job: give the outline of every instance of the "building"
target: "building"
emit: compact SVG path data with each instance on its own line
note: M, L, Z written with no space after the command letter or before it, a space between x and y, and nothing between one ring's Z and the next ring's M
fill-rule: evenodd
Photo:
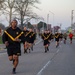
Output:
M57 33L60 28L60 26L54 26L53 28L54 30L54 34L56 31Z

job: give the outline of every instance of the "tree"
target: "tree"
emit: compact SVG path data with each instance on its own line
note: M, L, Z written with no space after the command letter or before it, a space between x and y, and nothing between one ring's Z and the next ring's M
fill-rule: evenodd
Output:
M5 1L4 0L0 0L0 9L4 6L1 4Z
M12 18L12 17L14 10L14 6L15 0L4 0L4 2L2 4L3 7L1 8L2 14L10 16L9 17L9 25L10 25ZM7 16L6 19L8 18Z
M2 2L3 4L4 0L0 0L0 10L3 8ZM1 13L2 12L0 12L0 13Z
M23 26L24 18L25 16L29 16L31 18L31 17L33 18L36 17L36 14L33 13L31 9L32 7L36 7L37 8L36 6L34 5L35 3L39 3L39 1L38 0L4 0L4 2L2 3L3 7L1 8L2 13L4 13L4 14L9 16L9 19L10 21L9 21L9 24L10 24L11 20L13 18L14 15L16 19L21 20L21 24ZM19 16L19 17L16 16ZM20 16L19 16L20 15ZM7 17L6 18L7 18ZM20 17L20 18L19 18Z
M20 1L16 0L15 8L17 11L17 12L20 16L20 17L22 28L24 24L23 24L25 20L24 18L27 16L30 17L26 20L28 21L33 18L36 18L38 16L36 14L32 12L31 8L33 7L31 6L35 7L37 7L33 4L38 3L40 2L37 0L18 0Z

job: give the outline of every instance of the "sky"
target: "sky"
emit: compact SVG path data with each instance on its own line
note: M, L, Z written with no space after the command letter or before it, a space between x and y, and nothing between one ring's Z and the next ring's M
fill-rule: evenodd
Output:
M75 0L39 0L40 3L38 4L34 4L40 9L37 9L33 8L33 12L34 12L39 16L44 18L44 20L41 20L47 23L52 24L52 27L58 25L59 27L61 23L61 28L64 29L70 26L71 26L71 11L74 10L73 13L74 17L75 15ZM4 23L4 25L5 23L7 27L8 24L6 20L6 22L4 21L5 17L4 16L0 16L1 18L0 17L0 22ZM31 23L38 23L38 20L31 20ZM73 18L73 22L75 22L75 18ZM47 16L49 14L48 18L47 20Z
M35 13L36 12L40 17L43 17L45 22L51 24L53 25L51 26L56 26L56 25L60 26L61 23L61 28L64 29L70 26L71 24L71 13L73 9L74 11L73 10L73 15L74 17L75 15L75 0L39 0L40 2L40 4L35 5L38 6L39 10L37 9L33 9ZM75 22L75 18L73 17L73 22ZM49 15L48 20L47 17L48 13Z

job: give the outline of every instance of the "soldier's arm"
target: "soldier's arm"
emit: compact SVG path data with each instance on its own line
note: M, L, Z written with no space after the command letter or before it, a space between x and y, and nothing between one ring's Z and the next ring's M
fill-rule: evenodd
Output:
M8 42L8 36L4 33L3 32L2 39L2 40L4 44L7 40Z

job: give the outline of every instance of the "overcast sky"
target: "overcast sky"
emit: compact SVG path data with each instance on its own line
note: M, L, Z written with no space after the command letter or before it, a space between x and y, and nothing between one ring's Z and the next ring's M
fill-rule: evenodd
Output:
M62 24L62 28L65 29L67 27L71 25L71 12L72 10L75 10L75 0L39 0L40 1L40 4L37 5L40 8L40 10L34 9L34 12L36 12L39 16L43 17L45 19L45 22L47 22L47 14L49 14L49 22L48 23L50 23L53 24L53 22L54 22L54 25L52 25L53 27L54 25L59 25L60 26L60 22ZM53 14L54 14L54 21L53 21ZM75 11L74 11L74 14L73 14L75 16ZM73 20L75 22L75 19ZM53 12L51 13L51 12ZM54 13L52 14L52 13ZM49 12L50 11L50 12Z
M39 10L34 8L33 11L38 14L37 15L39 15L39 16L44 18L44 20L47 23L47 16L49 14L49 19L48 20L49 20L48 23L52 24L52 26L59 25L60 26L60 24L62 24L62 26L61 25L62 29L65 29L67 27L71 25L71 11L74 10L74 14L73 14L75 16L75 0L39 0L40 1L40 4L36 4L36 6L39 8ZM2 16L2 18L0 19L0 21L2 21L3 23L8 25L8 23L4 21L5 17ZM34 23L39 21L31 20L32 23ZM74 18L74 22L75 22L75 18ZM54 19L53 19L53 16L54 16ZM49 11L51 11L49 12ZM53 15L53 14L55 14ZM52 13L51 13L52 12ZM54 25L53 25L54 24Z

